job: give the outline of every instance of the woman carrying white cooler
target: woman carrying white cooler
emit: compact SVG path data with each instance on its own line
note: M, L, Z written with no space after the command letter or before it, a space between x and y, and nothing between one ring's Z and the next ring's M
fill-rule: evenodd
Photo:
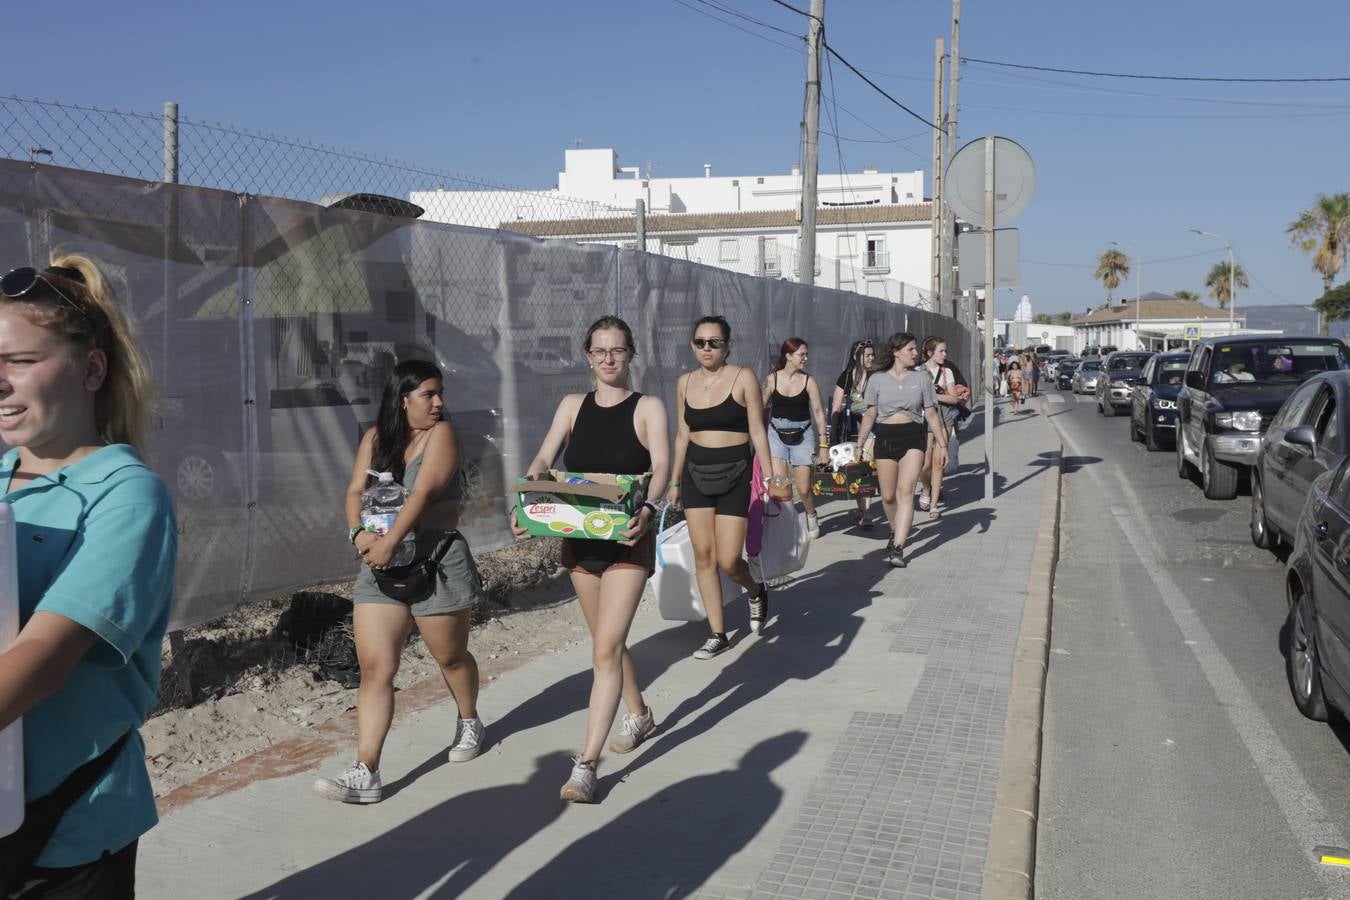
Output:
M567 538L563 540L562 563L568 570L593 640L593 684L588 712L585 743L560 794L564 801L590 803L595 799L597 765L622 697L627 709L619 735L608 745L611 752L630 753L655 730L654 714L644 701L626 639L646 583L654 571L656 534L649 526L656 508L645 502L628 524L623 541ZM549 431L526 473L531 478L545 473L562 452L565 470L578 473L651 474L649 497L665 493L671 467L666 412L659 398L640 394L630 387L630 362L636 354L631 328L620 318L609 316L597 320L587 331L582 345L594 375L595 389L587 394L571 394L562 399ZM512 517L512 529L519 540L527 535Z
M0 658L0 730L23 718L26 816L20 830L0 840L0 898L24 887L23 898L133 898L138 839L158 821L139 728L155 702L174 580L177 529L168 489L143 461L152 381L144 357L99 270L85 257L64 256L45 269L17 268L0 280L0 442L12 448L0 458L0 498L12 506L21 547L18 576L21 632Z

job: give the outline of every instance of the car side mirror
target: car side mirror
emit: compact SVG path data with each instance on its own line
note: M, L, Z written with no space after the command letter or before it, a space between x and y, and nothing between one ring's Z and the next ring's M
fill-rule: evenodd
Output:
M1196 371L1188 371L1185 375L1184 383L1188 387L1194 389L1203 390L1204 386L1204 380L1203 373Z
M1316 433L1312 425L1298 425L1286 431L1283 437L1284 441L1290 445L1306 447L1311 451L1316 451Z

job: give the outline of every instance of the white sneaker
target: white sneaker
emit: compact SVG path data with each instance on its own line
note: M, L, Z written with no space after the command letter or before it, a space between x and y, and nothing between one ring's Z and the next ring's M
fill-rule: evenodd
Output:
M818 516L812 515L808 515L806 519L808 536L813 540L818 539L820 535Z
M365 764L358 761L353 763L350 768L335 778L318 778L314 784L315 792L328 799L346 803L366 804L379 802L382 797L382 787L379 773L371 771Z
M569 779L561 790L560 795L561 799L569 802L582 803L593 803L597 777L594 765L576 757Z
M448 762L463 762L471 760L478 756L481 751L482 740L484 735L484 725L478 717L470 719L458 719L455 739L448 753Z
M649 705L646 712L640 715L625 713L623 717L620 734L609 744L609 751L617 753L627 753L632 751L649 736L655 731L654 715Z

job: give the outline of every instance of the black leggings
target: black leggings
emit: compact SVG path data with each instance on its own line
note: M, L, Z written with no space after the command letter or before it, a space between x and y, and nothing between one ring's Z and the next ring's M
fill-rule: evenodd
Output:
M749 443L719 448L706 448L691 442L687 445L685 469L681 476L680 497L682 506L687 509L715 508L715 514L743 518L748 518L753 462L753 454ZM747 463L745 471L728 492L714 497L707 496L699 490L689 470L689 464L694 463L706 465L735 462L743 459Z

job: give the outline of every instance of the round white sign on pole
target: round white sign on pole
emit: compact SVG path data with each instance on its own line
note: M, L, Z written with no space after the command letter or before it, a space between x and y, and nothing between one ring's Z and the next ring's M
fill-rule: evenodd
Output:
M1030 156L1024 148L1009 138L994 137L995 226L1002 226L1013 220L1026 209L1035 190L1035 168ZM964 145L954 156L948 166L944 192L947 202L958 216L969 222L983 224L985 220L985 138L977 138Z

